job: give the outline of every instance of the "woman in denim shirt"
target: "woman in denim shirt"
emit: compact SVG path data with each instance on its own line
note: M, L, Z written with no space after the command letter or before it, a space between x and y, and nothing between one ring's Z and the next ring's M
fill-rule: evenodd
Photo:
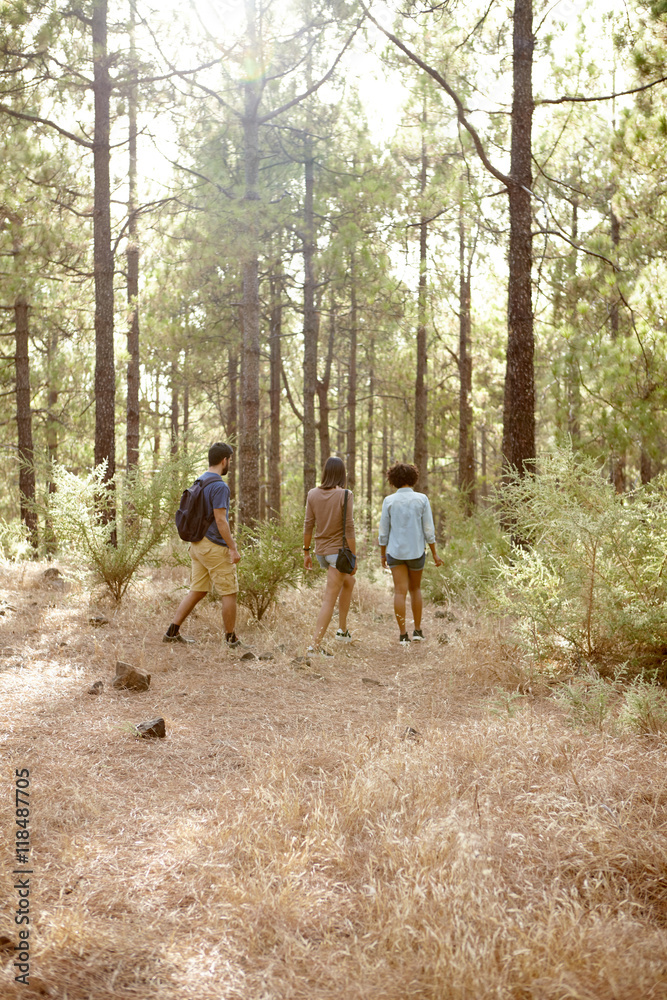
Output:
M436 552L434 523L428 497L424 494L415 492L413 488L417 482L419 474L418 469L413 465L397 463L387 471L387 480L397 491L384 499L379 529L379 538L382 566L391 568L394 584L394 611L400 634L399 642L405 646L411 641L406 628L406 597L409 590L414 624L412 641L423 641L424 637L421 628L422 607L421 578L425 562L425 547L428 542L436 566L442 566L442 561Z

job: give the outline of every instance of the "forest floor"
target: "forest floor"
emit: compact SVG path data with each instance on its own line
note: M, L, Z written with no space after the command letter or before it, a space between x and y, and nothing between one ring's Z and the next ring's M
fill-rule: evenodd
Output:
M664 741L573 727L544 674L534 673L501 630L468 608L426 609L424 644L398 647L388 579L359 580L350 625L356 641L336 647L333 661L301 662L322 590L287 591L277 609L259 625L240 615L241 650L221 649L219 604L204 601L182 629L198 640L192 648L161 643L181 591L183 571L155 570L115 608L74 580L45 579L46 563L0 567L0 658L3 847L0 994L3 998L48 996L71 1000L335 1000L487 1000L651 1000L667 997L667 750ZM14 983L14 946L18 942L14 798L15 771L30 770L30 984ZM110 687L117 658L152 675L148 692L122 692ZM167 739L137 739L131 726L159 715L166 719ZM97 679L105 683L100 696L86 693ZM274 659L241 660L248 650ZM108 624L91 624L94 613L106 615Z

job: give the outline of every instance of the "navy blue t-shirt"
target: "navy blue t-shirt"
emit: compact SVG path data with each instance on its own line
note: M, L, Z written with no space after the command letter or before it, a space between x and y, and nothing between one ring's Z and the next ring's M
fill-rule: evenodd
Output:
M227 483L216 478L217 474L208 472L199 477L205 486L204 493L204 500L207 517L213 517L211 524L206 533L205 537L215 544L226 546L226 542L221 538L213 513L214 509L224 508L229 514L230 492ZM209 481L213 485L206 485Z

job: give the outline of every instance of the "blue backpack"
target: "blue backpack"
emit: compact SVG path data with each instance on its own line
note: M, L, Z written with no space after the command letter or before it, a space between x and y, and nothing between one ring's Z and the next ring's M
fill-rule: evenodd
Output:
M175 521L178 533L181 539L188 542L196 542L203 539L214 518L213 514L207 515L204 491L207 486L219 481L223 482L222 477L217 475L216 479L210 480L203 484L201 479L197 479L192 486L184 491L181 498L179 508L175 515Z

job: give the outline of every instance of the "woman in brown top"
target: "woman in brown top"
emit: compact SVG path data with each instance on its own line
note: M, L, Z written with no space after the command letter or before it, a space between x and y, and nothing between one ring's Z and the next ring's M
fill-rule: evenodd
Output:
M320 645L331 620L337 598L339 601L339 627L334 638L348 643L352 638L347 628L347 616L350 606L356 568L352 574L339 573L335 565L343 537L342 520L346 475L345 465L340 458L330 457L325 464L321 484L308 492L304 524L304 568L312 571L313 565L310 549L313 530L316 526L315 541L315 552L319 563L327 572L326 588L311 644L307 653L328 656L334 655ZM353 518L353 494L348 491L346 522L346 538L349 549L355 553L355 538Z

